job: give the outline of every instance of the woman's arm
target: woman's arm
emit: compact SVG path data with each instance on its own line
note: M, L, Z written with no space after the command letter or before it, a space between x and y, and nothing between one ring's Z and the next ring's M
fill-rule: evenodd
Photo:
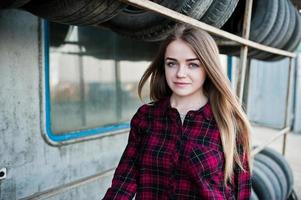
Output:
M125 200L132 199L136 192L137 186L138 169L137 168L138 149L140 141L140 137L138 136L139 132L139 122L140 124L139 110L134 116L131 121L131 129L129 134L128 143L124 151L117 167L115 171L111 186L106 193L103 200Z

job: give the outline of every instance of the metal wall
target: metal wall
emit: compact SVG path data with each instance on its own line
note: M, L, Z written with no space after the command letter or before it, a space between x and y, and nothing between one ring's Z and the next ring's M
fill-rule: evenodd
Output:
M40 78L40 74L43 74L43 67L39 61L39 51L43 44L38 41L39 35L39 19L28 13L16 10L2 10L0 14L0 128L0 168L7 168L7 175L6 179L0 181L0 200L11 200L24 198L39 192L68 183L81 178L99 173L117 165L118 161L127 141L127 134L115 135L96 139L78 143L60 146L51 146L43 139L42 134L44 123L44 116L43 109L44 105L43 96L44 87ZM95 181L69 191L60 195L54 196L50 199L100 199L104 194L111 181L111 176L107 178Z
M249 90L247 101L247 113L251 121L256 124L262 125L273 128L284 128L285 113L286 100L287 94L288 71L289 59L285 59L275 62L266 62L255 60L251 61L250 71ZM289 104L290 113L296 112L292 108L294 96L294 92L292 92L291 100ZM292 123L291 116L289 118L290 123ZM293 83L294 83L294 74L292 78ZM291 85L294 91L294 84ZM297 114L300 115L301 113Z

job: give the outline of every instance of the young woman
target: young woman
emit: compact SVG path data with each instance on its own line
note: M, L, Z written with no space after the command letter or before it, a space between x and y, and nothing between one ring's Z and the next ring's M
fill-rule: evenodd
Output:
M209 34L202 30L180 24L175 30L162 44L158 54L144 74L139 84L139 97L143 86L150 76L150 97L154 103L142 105L131 120L131 128L127 146L116 169L111 186L103 199L107 200L122 199L131 199L136 195L135 199L143 200L154 199L162 200L177 199L185 199L189 200L198 199L206 200L235 199L249 199L251 191L250 170L250 124L230 86L228 79L222 72L217 45Z

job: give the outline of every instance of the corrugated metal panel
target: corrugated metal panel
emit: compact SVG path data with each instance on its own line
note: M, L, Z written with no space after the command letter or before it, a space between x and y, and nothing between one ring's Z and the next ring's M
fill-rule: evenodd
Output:
M249 91L248 100L247 113L251 121L258 124L274 128L284 128L285 112L285 106L287 87L288 69L289 59L285 59L278 62L266 62L254 60L251 61L250 76Z

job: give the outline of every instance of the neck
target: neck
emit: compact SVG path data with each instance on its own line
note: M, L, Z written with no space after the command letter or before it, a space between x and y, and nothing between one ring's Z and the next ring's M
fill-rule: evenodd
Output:
M181 114L186 113L190 110L197 110L203 106L207 103L208 99L206 96L201 93L199 95L195 95L190 97L184 96L186 97L177 96L173 94L171 96L170 101L171 107L173 107L177 109Z

